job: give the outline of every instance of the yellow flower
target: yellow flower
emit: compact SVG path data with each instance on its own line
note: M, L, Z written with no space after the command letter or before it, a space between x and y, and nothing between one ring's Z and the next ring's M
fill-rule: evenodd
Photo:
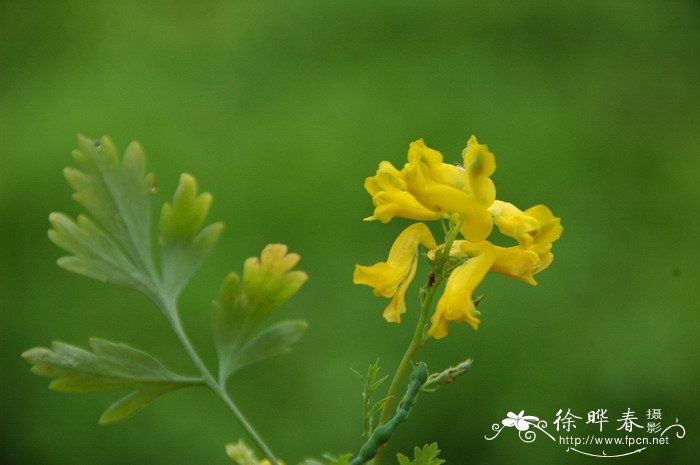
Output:
M422 139L410 144L408 156L409 163L405 166L404 170L408 188L421 203L429 209L438 213L443 217L448 217L453 214L458 214L463 222L462 233L468 240L479 241L485 239L490 234L493 222L486 206L479 202L469 188L471 174L464 168L443 163L442 155L438 152L427 147Z
M468 261L454 269L448 278L444 293L438 302L435 312L431 320L431 326L427 334L437 339L445 337L448 333L448 321L454 321L459 322L466 321L476 330L480 322L478 318L479 312L473 302L472 294L491 267L496 257L495 247L490 242L470 243L463 240L460 245L461 252L466 256L470 257Z
M523 249L517 246L513 247L507 247L493 246L495 250L495 259L489 271L495 272L519 279L534 285L537 284L532 276L536 272L538 267L539 257L534 251ZM474 244L464 240L455 240L452 245L450 252L450 257L461 258L469 258L469 255L463 250L470 250ZM427 253L430 260L434 260L435 256L434 250Z
M496 197L496 191L495 186L490 177L496 170L495 155L489 151L487 145L479 144L475 136L472 135L467 143L467 145L463 152L463 163L467 177L467 184L468 188L479 202L486 207L489 207L494 201Z
M426 146L422 139L412 142L407 155L408 163L400 170L387 161L381 162L375 176L366 179L365 188L371 196L375 207L374 214L365 220L378 220L385 223L396 217L401 217L421 221L450 219L450 224L460 224L460 232L465 240L459 239L452 242L450 257L466 260L449 273L444 292L437 305L428 334L438 339L447 336L449 321L466 321L476 330L480 322L472 295L489 270L536 285L534 275L546 269L552 261L551 244L560 237L563 229L559 221L546 206L538 205L522 211L513 205L496 199L496 189L490 177L496 170L495 158L486 145L480 144L472 135L462 153L462 166L444 163L442 154ZM369 267L357 265L353 279L355 283L373 286L375 295L393 299L383 313L386 321L399 322L401 314L406 311L405 293L416 272L418 247L421 243L429 249L428 255L438 280L455 264L454 260L435 260L437 246L426 225L418 222L401 233L392 247L387 262L381 262ZM492 231L494 223L501 233L516 240L518 244L511 247L496 246L486 240Z
M553 254L551 253L552 243L561 237L563 230L560 219L554 216L550 209L543 205L537 205L528 209L523 212L512 204L496 200L489 209L500 232L517 240L519 245L505 249L509 252L502 252L502 266L499 272L507 271L506 261L512 264L518 254L522 263L524 251L537 254L537 261L533 263L532 273L537 273L542 271L550 265L553 259ZM503 274L512 275L509 271Z
M387 322L400 322L401 316L406 311L405 294L416 273L418 256L417 252L419 243L430 249L436 249L436 243L428 227L423 223L415 223L400 233L391 248L386 262L380 262L370 266L356 265L352 283L372 286L374 295L392 299L385 310L383 315Z
M538 285L532 275L544 269L539 266L539 256L534 251L523 249L517 246L508 248L496 246L496 257L490 271L492 271L524 281L532 285Z
M431 320L432 324L428 334L437 339L447 336L449 321L466 321L476 330L480 322L478 318L479 313L472 301L472 294L483 279L488 271L496 272L536 285L533 275L542 271L550 265L553 259L551 251L552 243L561 236L563 229L559 221L546 206L538 205L523 212L512 204L500 201L495 201L489 209L500 232L517 240L520 245L509 247L495 246L489 242L472 243L465 240L454 240L450 252L450 257L467 258L467 262L457 267L448 278L444 293L437 305L436 311ZM429 254L429 258L434 259L434 252Z
M493 222L487 209L495 198L495 188L490 178L495 169L495 158L485 145L479 144L476 138L471 136L463 153L463 167L444 163L441 153L426 146L422 138L411 143L408 152L408 162L401 171L385 160L380 165L375 176L366 179L365 188L372 197L375 208L374 214L365 220L379 220L385 223L397 216L421 221L447 218L454 214L458 214L463 224L461 231L465 238L475 242L483 240L490 234Z
M429 210L419 203L412 194L406 191L406 183L402 173L395 168L390 162L382 161L374 177L368 177L365 182L365 188L372 197L373 202L376 208L372 216L365 218L366 221L378 220L385 224L395 217L402 217L421 221L438 219L439 215Z

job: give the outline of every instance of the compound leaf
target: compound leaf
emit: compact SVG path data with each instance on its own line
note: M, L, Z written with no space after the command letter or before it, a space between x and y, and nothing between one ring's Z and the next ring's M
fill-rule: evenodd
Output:
M79 148L71 153L78 166L65 168L64 176L74 191L73 198L85 208L92 219L80 215L75 222L61 213L51 213L50 218L52 228L49 232L49 239L72 255L58 259L59 266L94 279L136 289L150 295L165 290L174 298L179 294L203 260L213 248L224 228L220 222L202 228L213 197L208 193L198 195L195 178L188 174L182 175L172 201L163 206L160 219L161 277L154 262L151 241L151 195L154 191L153 176L145 173L145 161L142 149L138 142L131 142L121 160L110 138L104 137L95 141L79 135Z
M201 379L183 377L172 372L151 355L126 345L92 337L89 342L93 352L65 343L54 342L51 349L40 347L30 349L21 355L32 365L32 372L42 376L54 378L49 385L50 389L63 392L87 392L104 389L127 389L135 391L111 406L104 414L99 423L103 424L115 422L125 418L140 410L161 395L172 390L203 384Z
M79 135L79 148L71 153L79 168L67 167L64 171L64 176L74 191L73 198L84 207L97 222L113 239L129 260L139 268L149 270L152 266L150 231L150 197L153 190L153 176L145 173L145 164L143 152L138 142L133 142L128 146L122 159L118 157L114 145L107 136L95 141Z

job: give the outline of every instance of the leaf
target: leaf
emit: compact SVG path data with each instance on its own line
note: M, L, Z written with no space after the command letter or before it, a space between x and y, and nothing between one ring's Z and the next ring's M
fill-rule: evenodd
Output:
M244 330L246 323L248 312L245 311L239 276L235 273L229 273L224 279L217 298L213 303L213 327L214 335L220 366L228 363L228 359L240 344L242 339L241 334Z
M437 443L434 443L429 445L425 445L423 448L415 447L414 452L414 458L412 461L407 457L401 454L397 454L397 458L399 462L399 465L440 465L446 462L438 457L440 453Z
M298 254L288 253L287 246L280 244L270 244L263 249L260 257L250 257L245 261L242 280L235 272L226 276L221 286L218 297L213 303L213 328L219 362L219 380L223 385L231 374L243 367L274 355L288 352L292 343L296 342L301 336L306 328L306 322L287 322L254 335L257 330L275 309L296 293L307 279L306 273L292 270L300 258Z
M366 376L364 378L358 371L352 370L360 378L363 383L363 390L362 394L363 404L363 435L369 437L373 431L374 427L374 417L378 411L382 409L384 405L391 397L387 397L373 404L371 402L372 395L384 382L389 376L385 376L377 379L380 370L379 359L376 359L373 363L369 365Z
M185 172L181 177L171 203L165 203L161 211L159 240L161 245L162 275L163 284L172 294L177 295L182 290L203 260L210 252L218 240L223 230L223 223L214 223L202 229L202 225L207 217L212 200L211 194L207 193L197 194L197 186L195 178Z
M170 299L175 299L216 243L223 229L222 223L215 223L202 228L213 198L207 193L197 195L196 181L190 174L183 174L172 201L163 206L160 219L161 277L154 262L151 240L151 226L150 197L154 191L153 176L145 173L145 160L141 146L136 142L130 143L121 159L117 156L116 149L108 137L94 141L79 135L79 148L72 153L78 168L69 167L64 170L64 176L74 191L73 198L85 208L93 219L80 214L75 222L62 213L52 213L49 217L52 227L48 234L51 241L71 254L58 260L59 266L94 279L136 289L152 297L165 291Z
M152 264L150 230L150 197L153 190L153 176L145 173L145 162L142 148L137 142L133 142L128 146L122 160L117 156L115 147L109 138L103 137L97 142L79 135L79 148L71 153L79 168L66 167L63 174L74 191L73 198L85 208L105 232L99 240L109 239L114 242L111 253L115 247L120 250L124 258L131 262L137 269L152 271ZM93 227L83 231L94 233ZM88 265L87 272L92 269Z
M380 412L384 407L388 401L394 397L395 396L386 396L373 404L369 412L369 415L372 416Z
M244 367L261 361L271 357L288 353L292 350L291 346L299 340L308 328L308 324L304 321L284 321L265 329L249 341L238 351L232 354L228 360L227 366L224 369L227 376L234 373Z
M296 293L306 281L308 277L304 271L292 270L301 258L297 253L289 253L286 244L268 244L262 251L259 257L250 257L244 262L243 275L243 290L257 319L262 320Z
M233 372L230 367L237 351L239 351L259 323L255 316L254 310L250 308L247 297L242 294L240 277L235 273L230 273L224 279L217 298L213 303L213 330L219 365L219 381L223 385Z
M154 387L150 388L142 388L127 395L110 406L102 415L99 420L99 424L103 425L112 424L124 420L138 412L150 404L161 395L173 389L166 387Z
M129 389L134 391L107 409L100 420L101 425L124 419L140 410L166 392L186 387L202 385L201 379L183 377L170 371L159 361L150 355L127 345L91 337L90 344L93 352L62 342L54 342L51 349L39 347L23 352L22 357L32 365L31 371L39 375L54 378L49 385L50 389L63 392L87 392L104 389Z
M140 271L136 268L130 259L125 256L119 246L90 220L83 215L79 215L76 222L61 213L52 213L49 217L52 228L48 233L50 240L73 255L63 257L58 260L58 265L65 269L100 281L140 290L144 290L143 278Z

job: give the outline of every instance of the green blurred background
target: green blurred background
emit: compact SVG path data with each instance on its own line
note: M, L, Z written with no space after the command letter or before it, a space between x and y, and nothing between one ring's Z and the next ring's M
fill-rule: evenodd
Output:
M204 390L171 393L129 421L112 427L98 427L96 419L117 393L70 395L47 391L47 380L32 375L19 355L25 349L59 339L85 346L92 335L129 343L160 356L171 368L190 374L194 370L158 312L142 296L64 272L53 264L61 253L45 239L50 211L79 212L61 175L78 132L94 137L109 133L122 150L134 138L142 142L159 185L156 205L170 197L181 171L189 171L216 197L210 218L225 221L227 229L215 253L182 297L182 315L198 348L213 366L209 304L223 276L270 242L283 242L302 255L301 267L312 277L301 293L280 312L279 318L307 318L312 328L293 354L242 371L232 383L231 393L288 464L318 453L356 451L360 444L360 387L349 367L362 370L379 355L386 372L393 371L413 331L416 297L403 325L388 325L379 316L386 302L350 282L354 264L383 260L394 237L408 222L362 223L373 207L361 184L383 158L401 166L409 142L422 136L454 162L472 132L496 153L498 197L524 207L545 202L563 221L566 233L555 246L555 262L534 287L493 274L484 282L483 323L478 333L465 326L452 327L449 338L429 344L419 357L436 370L469 356L477 360L468 376L422 400L391 443L391 454L438 440L450 465L487 464L598 463L541 439L526 446L509 430L490 443L483 436L512 409L552 420L560 407L585 417L586 411L607 407L612 429L623 410L664 409L664 424L679 419L689 435L615 463L697 464L700 421L698 335L700 204L700 5L697 1L473 2L248 2L207 0L198 2L78 1L42 2L0 1L0 462L7 464L226 464L223 445L243 435L221 404Z

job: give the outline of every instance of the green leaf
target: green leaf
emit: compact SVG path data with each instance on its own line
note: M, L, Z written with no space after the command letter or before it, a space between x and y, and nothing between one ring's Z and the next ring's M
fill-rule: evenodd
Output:
M373 404L369 412L370 417L371 417L380 412L384 407L389 400L393 398L393 396L386 396Z
M214 223L202 229L202 225L207 217L212 200L211 194L207 193L197 194L197 185L194 177L186 173L181 175L179 184L173 197L172 203L165 203L161 211L159 240L161 245L162 273L163 286L176 296L182 290L203 260L210 252L218 240L223 230L223 223Z
M32 365L31 371L39 375L54 378L49 385L50 389L63 392L87 392L104 389L128 389L134 391L107 409L100 420L101 425L124 419L140 410L161 395L169 391L186 387L202 385L201 379L182 377L170 371L160 362L150 355L127 345L96 338L90 338L91 352L63 342L54 342L51 349L39 347L28 350L21 356Z
M98 240L103 241L108 238L114 241L110 256L118 260L123 259L113 256L114 247L120 250L124 259L129 260L137 269L152 271L152 264L150 230L150 196L154 189L152 175L145 173L145 163L142 149L137 142L132 142L128 147L122 159L117 156L115 147L109 138L103 137L97 142L79 135L79 149L71 153L79 168L67 167L64 171L65 178L74 190L73 198L85 208L105 232ZM95 233L90 227L83 231ZM87 260L84 264L89 265L91 261Z
M150 196L153 189L153 176L144 174L144 157L140 146L136 141L129 145L122 160L118 158L112 142L106 136L96 142L79 135L79 149L72 152L78 168L66 167L64 173L66 180L74 190L73 198L87 209L97 223L80 214L75 222L62 213L52 213L49 218L52 228L48 234L51 241L71 254L58 260L58 265L66 269L98 280L136 289L145 292L150 284L149 277L153 272L150 241Z
M434 443L429 445L425 445L423 448L415 447L414 452L414 459L412 460L402 454L398 454L397 457L400 465L440 465L446 462L438 457L440 453L437 443Z
M275 325L268 327L247 342L240 350L233 353L229 358L227 363L224 367L226 377L251 364L256 363L271 357L288 353L292 350L291 346L299 340L308 328L308 324L304 321L284 321Z
M156 386L152 387L144 387L139 390L133 392L122 398L110 406L102 415L99 420L99 424L103 425L112 424L124 420L138 412L147 406L164 393L174 390L170 387Z
M52 213L49 217L52 227L48 234L51 241L71 254L58 260L59 267L102 281L139 290L152 297L165 291L170 299L175 299L216 243L223 229L221 222L202 228L213 198L207 193L197 195L196 181L190 174L183 174L172 201L163 206L160 219L161 277L154 262L151 240L151 226L150 197L154 191L153 176L145 173L145 160L140 144L132 141L121 160L110 139L106 137L96 141L79 136L79 148L72 153L78 168L69 167L64 170L65 178L74 190L73 198L87 210L91 218L81 215L74 221L60 213Z
M296 293L306 281L308 277L304 271L292 270L301 258L297 253L289 253L286 244L268 244L262 251L259 257L250 257L244 262L243 277L243 290L249 302L249 307L254 311L257 320L262 320Z
M373 431L374 427L374 417L378 411L382 409L384 405L391 397L387 397L373 404L371 402L372 395L384 382L389 376L378 377L380 369L379 360L378 358L373 363L369 365L366 376L362 376L357 371L353 370L363 383L363 390L362 394L363 404L363 435L369 437Z
M123 252L119 246L90 220L81 214L75 222L62 213L52 213L49 217L52 228L48 233L50 240L73 255L63 257L58 260L58 265L65 269L97 280L144 291L144 278L141 272Z
M219 360L220 372L227 366L232 355L242 344L244 338L252 326L251 322L250 313L245 310L246 305L242 296L240 278L236 273L231 273L224 278L217 298L213 303L213 331Z
M292 343L297 341L307 327L305 322L289 322L278 325L273 329L262 331L251 341L256 331L273 311L298 291L307 278L306 272L291 270L299 260L299 255L287 252L287 246L280 244L270 244L263 249L261 256L248 258L244 265L243 280L235 273L231 273L224 279L217 298L213 303L213 327L219 363L219 381L223 384L231 374L243 367L277 354L288 352Z

